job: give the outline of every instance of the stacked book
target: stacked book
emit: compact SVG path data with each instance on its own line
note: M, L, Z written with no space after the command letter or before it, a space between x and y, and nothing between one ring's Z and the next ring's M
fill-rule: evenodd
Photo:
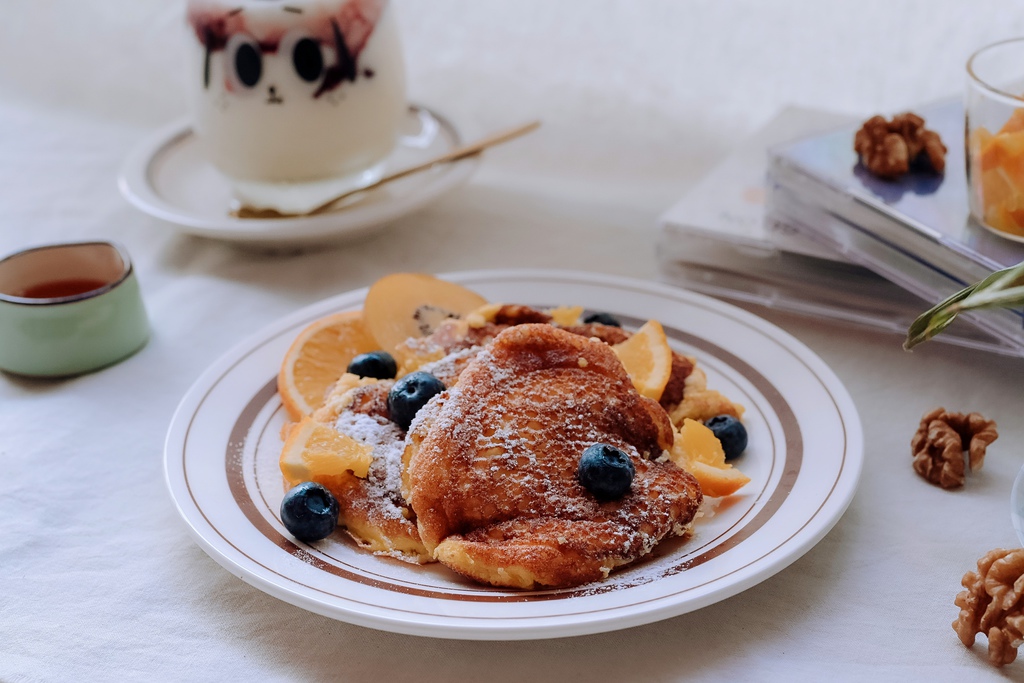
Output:
M929 128L939 133L948 148L944 175L913 172L898 180L877 179L860 164L852 142L861 122L818 111L787 109L734 153L661 217L658 254L663 277L676 284L724 298L886 330L902 336L919 313L992 272L1024 261L1024 245L991 233L970 220L964 157L964 117L960 102L947 102L917 110ZM1015 356L1024 356L1024 310L994 309L962 315L938 340Z

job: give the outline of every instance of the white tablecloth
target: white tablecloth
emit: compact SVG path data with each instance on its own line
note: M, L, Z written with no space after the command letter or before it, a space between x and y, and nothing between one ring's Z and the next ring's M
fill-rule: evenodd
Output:
M537 116L545 122L540 133L491 152L469 185L357 242L300 253L270 254L185 236L125 204L114 185L119 163L141 138L183 112L182 3L142 0L11 2L0 26L0 253L57 240L97 237L121 241L133 255L154 332L143 351L110 369L64 381L33 381L0 375L0 681L126 680L591 681L653 680L1000 680L984 658L984 640L968 651L950 628L961 576L989 549L1018 544L1008 516L1009 488L1021 464L1023 362L934 344L906 354L895 337L761 311L818 353L848 386L865 424L866 462L859 492L846 514L822 542L786 570L730 599L661 623L586 637L522 642L464 642L394 635L320 617L267 596L221 568L190 539L162 481L162 443L174 406L202 370L238 341L291 310L398 270L451 271L498 267L559 267L655 279L655 218L735 143L789 103L861 115L895 111L961 92L964 61L974 47L1024 31L1024 10L1013 1L676 2L403 0L397 3L414 99L446 113L468 137ZM910 468L909 440L923 412L937 405L986 414L1001 426L984 468L962 491L946 492L922 482ZM1020 661L1003 672L1024 678Z

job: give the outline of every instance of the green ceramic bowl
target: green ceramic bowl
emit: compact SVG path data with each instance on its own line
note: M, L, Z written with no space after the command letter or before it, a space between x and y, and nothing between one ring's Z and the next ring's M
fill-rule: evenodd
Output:
M0 260L0 369L21 375L54 377L79 374L112 364L127 357L143 346L148 338L149 328L137 280L126 251L114 243L97 241L47 245L18 252Z

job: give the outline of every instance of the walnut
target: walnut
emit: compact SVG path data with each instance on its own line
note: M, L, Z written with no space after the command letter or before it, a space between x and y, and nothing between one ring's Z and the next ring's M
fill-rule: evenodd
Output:
M947 489L961 487L965 481L965 470L964 451L968 451L968 463L972 472L982 468L987 446L998 438L995 422L987 419L978 413L951 413L940 407L924 415L911 443L914 470L930 482Z
M910 112L893 117L891 121L876 115L867 120L855 134L854 147L865 167L877 176L888 179L895 179L909 172L912 166L926 166L938 174L944 173L946 148L938 134L924 128L924 119Z
M960 609L959 617L951 624L965 646L972 647L977 634L983 633L987 636L989 661L996 666L1002 666L1015 661L1018 646L1024 643L1024 603L1024 549L994 549L977 561L977 572L967 572L961 582L965 589L956 596L955 603Z
M937 132L929 130L923 129L920 132L920 141L923 147L923 151L927 160L928 164L936 174L943 174L945 166L945 156L947 149Z

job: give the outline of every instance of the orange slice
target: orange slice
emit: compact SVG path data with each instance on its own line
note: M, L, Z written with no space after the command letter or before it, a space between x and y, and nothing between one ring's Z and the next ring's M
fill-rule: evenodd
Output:
M292 420L298 421L304 416L309 415L323 403L326 391L346 370L349 363L356 355L376 350L381 348L369 332L359 311L353 311L330 315L311 324L300 333L287 351L278 376L278 390L284 405Z
M306 481L321 481L325 478L338 476L350 472L359 477L365 477L372 460L372 446L364 444L338 432L331 427L305 417L291 428L284 445L280 458L280 467L285 480L291 487Z
M725 455L720 442L711 429L697 421L687 418L677 433L669 457L678 465L692 474L698 481L705 496L712 497L724 497L734 493L751 480L739 470L725 462Z
M399 344L412 337L422 337L431 334L442 321L451 318L461 318L487 303L483 297L457 284L445 281L426 274L410 273L398 273L381 278L370 287L364 305L364 318L370 333L380 344L383 349L391 351Z
M672 368L672 352L661 324L655 320L650 320L627 340L611 347L625 368L638 392L642 395L655 400L659 400L670 377Z
M575 326L580 324L580 319L584 310L582 306L560 306L546 311L552 318L552 322L557 325L565 327Z

